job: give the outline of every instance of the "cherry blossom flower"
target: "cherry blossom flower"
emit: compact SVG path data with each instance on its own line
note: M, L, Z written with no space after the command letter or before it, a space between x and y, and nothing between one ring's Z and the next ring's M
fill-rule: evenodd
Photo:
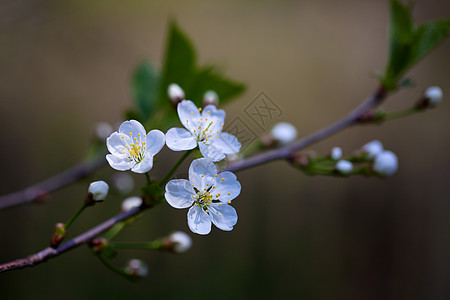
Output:
M119 128L119 131L113 132L108 138L106 142L108 150L111 154L106 155L106 159L112 168L121 171L130 170L137 173L144 173L150 171L153 165L153 157L161 150L165 143L165 134L158 130L152 130L146 134L145 129L142 124L134 120L122 122Z
M183 125L186 129L182 128L170 128L166 135L166 144L172 150L176 151L191 150L198 146L203 156L215 162L224 159L225 155L232 154L239 152L241 145L235 136L228 133L222 132L225 116L225 112L212 105L206 106L203 110L199 108L190 100L184 100L178 104L177 109L180 120Z
M391 176L397 171L398 167L398 159L396 155L396 154L391 151L383 151L377 155L374 160L373 165L373 170L380 175L386 177Z
M203 235L208 234L211 230L211 222L220 229L226 231L231 231L236 223L238 218L235 209L230 205L232 200L240 194L241 186L232 172L226 171L218 174L216 167L213 162L205 158L201 158L193 161L190 166L189 171L189 180L181 179L176 179L169 181L165 188L165 197L167 201L172 207L181 209L190 207L187 215L188 225L192 232Z

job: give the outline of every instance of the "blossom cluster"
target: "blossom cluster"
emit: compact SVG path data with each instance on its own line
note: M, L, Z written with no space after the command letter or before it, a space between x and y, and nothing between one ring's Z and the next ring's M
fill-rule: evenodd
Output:
M235 136L223 131L225 116L225 112L215 106L218 102L217 97L210 90L205 97L207 105L203 108L198 108L191 100L182 100L185 96L177 86L171 85L168 92L173 101L178 101L177 110L180 121L184 128L177 127L169 129L166 134L156 129L147 132L142 124L135 120L126 121L121 124L118 131L112 133L106 140L107 147L110 153L105 156L111 167L119 171L131 170L136 173L146 173L152 169L154 157L165 146L174 151L186 151L198 148L203 157L192 161L189 170L189 180L181 179L174 179L168 182L165 187L165 198L169 204L175 208L190 208L187 215L189 228L195 233L202 234L208 234L211 230L211 223L223 230L228 231L232 230L237 221L237 214L234 208L228 204L239 195L241 187L234 174L230 172L219 173L214 163L222 160L228 155L238 153L241 145ZM141 205L142 199L134 197L125 200L121 208L124 212Z

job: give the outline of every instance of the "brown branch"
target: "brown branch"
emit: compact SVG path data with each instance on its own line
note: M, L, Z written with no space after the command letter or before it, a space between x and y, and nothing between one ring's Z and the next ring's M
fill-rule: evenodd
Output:
M59 189L89 174L102 166L106 163L105 155L103 153L92 159L87 160L61 173L36 184L16 192L11 193L0 197L0 210L5 208L17 206L23 204L37 202L41 199L46 197L49 193Z
M385 90L381 86L375 93L342 119L290 145L245 159L236 162L229 165L226 169L228 170L237 171L265 163L273 160L288 158L290 154L325 138L353 124L359 117L370 109L379 104L387 95ZM133 209L128 212L119 214L113 217L56 248L50 247L30 256L0 265L0 273L11 270L34 266L47 260L81 245L88 243L97 236L117 223L135 215L150 207L143 207Z
M370 109L381 103L385 98L387 94L386 90L382 87L379 87L373 95L368 98L352 111L343 118L330 125L315 132L289 145L253 156L249 158L236 161L224 168L225 170L232 171L237 171L252 167L260 164L279 159L286 159L294 152L310 145L336 133L341 130L355 123L361 115L362 115Z
M0 273L2 272L29 267L39 264L81 245L89 243L91 241L100 234L110 228L117 223L136 215L146 209L150 208L150 206L145 207L135 208L127 212L121 213L107 220L93 228L74 238L62 244L56 248L48 247L39 252L24 258L19 259L6 263L0 265Z

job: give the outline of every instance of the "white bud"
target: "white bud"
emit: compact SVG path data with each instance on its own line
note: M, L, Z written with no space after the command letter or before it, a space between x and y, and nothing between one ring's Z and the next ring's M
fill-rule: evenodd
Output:
M142 260L138 259L133 259L128 262L126 267L125 268L125 272L131 275L139 276L142 277L146 277L148 274L148 266Z
M109 123L103 122L98 122L95 126L94 130L96 137L100 139L101 140L106 140L111 134L114 131L112 127Z
M122 212L126 212L129 211L134 208L139 207L142 205L142 199L141 197L133 196L135 197L130 197L126 199L122 202L121 208Z
M105 199L108 193L109 189L109 188L108 184L104 181L96 181L91 183L88 189L88 192L92 194L92 199L96 201L101 201Z
M331 151L331 157L333 160L337 160L341 158L342 156L342 149L339 147L333 147Z
M353 170L353 164L349 161L345 160L341 160L337 162L335 167L340 173L346 175L350 174Z
M167 90L168 96L174 103L177 103L185 99L185 95L183 89L177 84L173 83L169 85Z
M440 103L443 97L443 93L440 87L434 86L427 88L424 93L424 97L428 99L430 106L435 106L439 103Z
M128 173L122 172L113 175L113 178L112 178L115 188L121 192L121 193L126 194L130 192L134 189L134 185L135 186L133 177Z
M191 248L192 244L192 240L190 236L184 232L178 231L177 231L173 233L168 237L170 241L174 244L173 248L174 252L178 253L182 253L187 251Z
M384 150L383 144L378 140L374 140L362 146L362 150L367 154L369 158L373 158Z
M281 145L287 144L295 140L297 136L297 129L292 124L284 122L280 122L273 127L270 133L274 139L280 143Z
M385 176L390 176L394 174L397 170L398 168L398 159L396 155L396 154L391 151L383 151L376 156L372 167L374 171L380 175Z
M219 103L219 99L218 95L215 91L211 90L209 90L204 94L203 99L203 105L204 107L208 105L213 105L217 107Z

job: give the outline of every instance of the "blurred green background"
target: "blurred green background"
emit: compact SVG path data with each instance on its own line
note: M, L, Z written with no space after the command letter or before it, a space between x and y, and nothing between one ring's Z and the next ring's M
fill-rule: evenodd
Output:
M195 246L185 255L140 251L123 251L115 261L119 266L129 258L138 257L149 263L150 276L135 285L107 270L84 246L34 268L0 274L0 299L19 299L59 297L66 299L132 298L215 299L450 299L450 158L447 152L450 146L449 95L450 41L446 42L409 73L417 85L394 95L383 106L389 110L409 106L429 85L440 85L444 92L444 102L436 110L377 126L363 126L351 128L311 147L321 153L326 153L334 146L341 146L347 154L373 139L379 139L399 156L400 168L397 174L387 180L357 177L346 179L305 176L282 161L239 172L238 178L244 188L234 204L240 218L232 233L215 229L207 236L191 235ZM241 111L263 90L283 111L282 116L272 122L287 121L296 125L302 137L340 118L374 90L377 84L372 75L384 69L387 57L388 1L215 1L1 1L0 5L0 125L4 134L0 149L2 172L0 194L15 191L53 175L82 160L92 138L93 126L100 121L121 123L123 110L131 107L129 80L135 65L146 57L161 65L168 21L175 18L197 47L200 62L218 64L230 78L247 83L248 89L239 99L226 107L228 121L239 116L258 134L263 134ZM4 262L33 253L47 246L55 223L66 220L79 207L90 180L110 179L111 168L105 167L88 178L54 193L47 204L19 207L0 212L0 261ZM186 210L176 210L166 205L147 212L137 223L120 234L118 240L150 240L175 230L187 231ZM123 196L113 191L105 203L88 210L74 225L69 234L73 236L117 213ZM450 2L443 0L416 1L414 16L419 23L430 19L450 17ZM159 156L153 175L161 176L180 155L165 148ZM177 176L186 175L187 163ZM144 178L135 175L137 183L144 183Z

